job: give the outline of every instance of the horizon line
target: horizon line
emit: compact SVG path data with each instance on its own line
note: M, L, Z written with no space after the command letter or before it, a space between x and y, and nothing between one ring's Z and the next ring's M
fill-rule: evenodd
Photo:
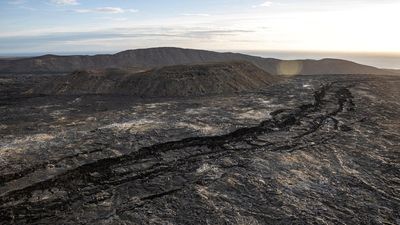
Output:
M86 54L90 55L103 54L114 54L125 51L134 50L146 49L167 48L172 48L185 49L196 50L211 51L223 53L232 52L232 53L251 52L260 52L283 53L313 53L320 54L324 53L337 54L342 54L361 55L372 56L376 55L383 56L400 56L400 52L389 52L381 51L383 52L375 51L343 51L321 50L301 50L295 49L291 50L283 49L282 50L278 49L204 49L187 47L171 46L155 46L153 47L147 47L133 48L110 50L100 51L102 50L86 51L43 51L21 52L0 52L0 57L7 56L5 57L24 56L24 55L29 56L33 55L37 56L57 54L66 55Z

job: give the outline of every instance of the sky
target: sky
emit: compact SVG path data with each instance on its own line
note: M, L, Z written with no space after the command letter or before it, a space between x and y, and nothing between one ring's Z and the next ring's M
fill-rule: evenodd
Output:
M385 55L395 61L400 58L400 31L398 23L400 22L400 0L245 0L105 0L0 0L0 55L11 55L35 53L109 53L129 49L166 46L225 51L249 52L253 51L276 52L311 52L350 53L370 55Z

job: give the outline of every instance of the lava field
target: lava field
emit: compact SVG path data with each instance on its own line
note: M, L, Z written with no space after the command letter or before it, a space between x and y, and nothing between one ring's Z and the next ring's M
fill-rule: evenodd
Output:
M296 76L255 92L185 98L143 98L119 95L88 95L60 96L31 94L30 89L40 83L54 79L51 75L0 75L0 224L172 224L176 225L199 224L250 224L400 224L400 76L347 75Z

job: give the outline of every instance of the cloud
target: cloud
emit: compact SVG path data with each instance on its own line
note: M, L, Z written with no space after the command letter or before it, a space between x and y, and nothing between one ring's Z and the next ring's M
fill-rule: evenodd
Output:
M35 35L24 35L1 37L0 35L0 48L4 51L27 51L27 49L31 51L45 47L55 46L61 49L67 45L76 47L83 43L99 42L102 41L112 43L120 43L124 41L123 43L129 43L133 41L136 43L146 42L148 40L177 42L178 43L188 41L220 40L221 36L228 37L233 37L254 31L247 30L233 29L218 28L220 29L210 29L206 27L150 27L143 28L137 27L128 27L91 31L87 31L43 33Z
M117 7L99 7L101 8L89 9L79 9L75 10L75 12L82 13L101 13L116 14L128 12L130 12L134 13L139 11L135 9L125 9L127 10Z
M117 7L100 7L102 8L98 8L94 9L95 12L108 13L114 14L115 13L122 13L126 12L121 8Z
M102 17L97 17L97 19L105 20L110 21L127 21L130 19L123 17L117 17L117 18L113 16L104 16Z
M254 32L249 30L229 29L217 29L213 30L207 29L194 29L189 31L181 33L182 38L183 37L190 38L211 38L219 36L234 36L240 34Z
M254 8L265 7L269 7L274 3L270 1L267 1L258 5L253 5L252 7Z
M51 0L51 3L58 5L66 6L67 5L77 5L79 4L77 0Z
M180 15L186 16L201 17L209 17L210 15L211 14L196 13L185 13Z

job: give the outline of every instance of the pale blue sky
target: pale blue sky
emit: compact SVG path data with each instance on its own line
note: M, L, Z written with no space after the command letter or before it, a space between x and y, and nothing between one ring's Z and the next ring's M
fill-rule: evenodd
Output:
M0 0L0 54L40 52L114 52L127 49L163 46L171 46L215 50L249 51L254 50L262 51L365 52L382 52L392 54L400 54L400 33L398 26L400 19L400 0L394 0L257 0L187 0L183 1L173 0L108 0L103 1L93 0Z

